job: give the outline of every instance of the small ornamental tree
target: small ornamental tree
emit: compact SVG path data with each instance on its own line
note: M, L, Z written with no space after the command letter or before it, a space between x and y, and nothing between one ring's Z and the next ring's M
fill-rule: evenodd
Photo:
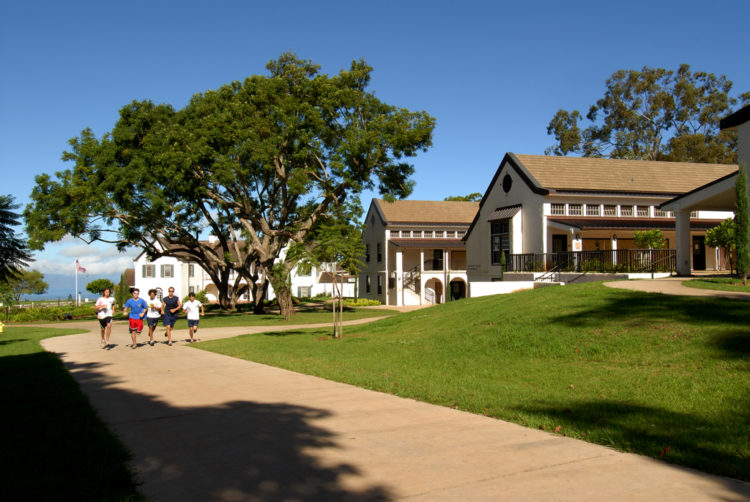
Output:
M100 278L89 282L86 286L86 290L94 294L99 294L105 289L109 288L112 294L115 295L114 283L108 279L104 278Z
M717 226L706 231L706 245L711 247L724 249L729 262L730 272L733 270L733 258L736 250L735 233L735 221L731 218L727 218Z
M750 270L750 250L749 246L750 236L750 226L748 212L748 195L747 191L748 183L746 170L746 166L743 162L740 166L735 188L736 192L735 217L735 242L737 257L737 276L743 279L743 284L747 286L747 277Z
M659 228L646 231L636 231L634 234L634 240L637 248L642 249L661 249L664 245L664 238Z

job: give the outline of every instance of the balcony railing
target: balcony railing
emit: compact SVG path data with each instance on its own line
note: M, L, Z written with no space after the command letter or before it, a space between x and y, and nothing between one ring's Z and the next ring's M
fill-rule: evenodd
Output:
M676 249L623 249L617 250L588 251L553 253L537 253L515 254L506 255L506 272L542 272L554 269L561 271L615 273L634 272L672 272L676 270Z

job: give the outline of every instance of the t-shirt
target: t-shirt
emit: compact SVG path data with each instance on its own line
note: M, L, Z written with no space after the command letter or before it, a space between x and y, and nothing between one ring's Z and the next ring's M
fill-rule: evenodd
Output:
M150 297L146 302L148 307L148 311L146 315L149 318L159 318L161 315L161 310L162 302L156 297L152 300Z
M136 300L133 298L131 298L125 303L124 308L130 308L129 319L141 319L140 314L147 309L147 304L141 297Z
M103 306L107 308L97 311L97 316L99 319L103 319L113 316L113 305L115 301L113 297L99 297L96 302L95 307L99 307Z
M177 308L179 304L179 299L176 295L171 297L167 296L163 298L165 316L177 316L177 312L172 313L171 310Z
M193 301L188 301L183 304L183 308L187 313L187 320L199 320L199 316L200 308L202 305L200 301L196 300L191 300Z

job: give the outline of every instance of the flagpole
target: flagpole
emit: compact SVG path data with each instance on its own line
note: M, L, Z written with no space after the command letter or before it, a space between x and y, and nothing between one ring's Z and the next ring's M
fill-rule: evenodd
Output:
M74 300L74 304L77 308L78 304L78 296L77 298L78 290L78 277L77 279L78 271L78 262L76 258L75 269L75 283Z

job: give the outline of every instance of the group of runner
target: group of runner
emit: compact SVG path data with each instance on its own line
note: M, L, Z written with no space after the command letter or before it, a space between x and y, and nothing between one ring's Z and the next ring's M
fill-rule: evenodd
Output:
M142 333L145 318L149 331L149 345L154 346L154 334L159 320L163 315L163 324L166 329L167 344L172 347L172 330L175 324L180 309L186 311L190 337L190 343L195 342L200 316L205 315L204 308L201 302L195 299L195 294L191 292L188 300L183 304L178 297L174 295L174 288L170 287L167 296L160 300L156 295L157 291L153 289L149 290L149 300L139 299L139 288L132 289L132 298L128 299L123 308L123 313L128 315L130 333L132 341L131 349L137 348L137 336ZM114 306L114 299L109 288L105 288L96 303L95 308L101 329L101 342L102 348L109 348Z

